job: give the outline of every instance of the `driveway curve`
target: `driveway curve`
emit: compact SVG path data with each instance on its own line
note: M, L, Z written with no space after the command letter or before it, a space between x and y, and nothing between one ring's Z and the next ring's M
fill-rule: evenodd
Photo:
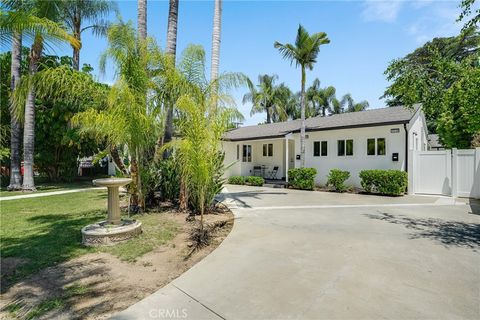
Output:
M480 207L478 203L433 197L407 196L398 198L236 186L227 185L224 199L233 209L236 219L231 233L215 251L181 276L155 293L112 318L117 319L390 319L478 319L480 315L479 299L480 287Z

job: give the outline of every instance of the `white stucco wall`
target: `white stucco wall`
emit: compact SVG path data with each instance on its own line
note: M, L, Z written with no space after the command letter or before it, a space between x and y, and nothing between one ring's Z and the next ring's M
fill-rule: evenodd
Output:
M409 131L409 149L419 151L427 151L428 141L427 137L428 135L428 130L426 126L426 122L423 113L418 111L411 120L408 125Z
M338 169L350 171L350 179L345 183L360 187L360 180L358 176L360 171L368 169L395 169L404 170L406 161L405 156L405 131L403 125L392 125L390 126L383 126L321 131L311 132L307 132L308 138L305 145L306 153L306 167L312 167L317 169L316 183L322 185L326 184L327 176L331 169ZM367 155L367 138L386 138L386 155ZM337 141L342 139L353 139L353 156L337 156ZM313 145L314 141L327 141L328 145L328 156L313 157ZM294 133L295 145L295 154L300 155L300 137L299 133ZM392 161L392 153L398 153L399 157L398 161ZM296 160L295 166L300 168L300 160ZM397 133L392 133L390 129L399 129Z

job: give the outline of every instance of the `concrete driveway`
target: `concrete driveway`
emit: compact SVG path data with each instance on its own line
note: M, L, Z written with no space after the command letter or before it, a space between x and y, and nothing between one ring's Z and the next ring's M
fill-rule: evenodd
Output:
M113 318L118 319L169 319L176 318L201 319L401 319L480 319L480 205L461 202L454 202L447 198L405 196L398 198L233 186L227 185L226 202L238 206L234 211L236 219L232 232L217 250L167 286Z

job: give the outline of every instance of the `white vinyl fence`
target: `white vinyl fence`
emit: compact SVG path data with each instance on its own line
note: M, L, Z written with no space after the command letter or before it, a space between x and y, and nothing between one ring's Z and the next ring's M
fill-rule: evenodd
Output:
M445 195L455 197L461 197L480 198L480 148L461 150L456 149L440 151L410 151L408 168L409 174L409 194L426 194Z

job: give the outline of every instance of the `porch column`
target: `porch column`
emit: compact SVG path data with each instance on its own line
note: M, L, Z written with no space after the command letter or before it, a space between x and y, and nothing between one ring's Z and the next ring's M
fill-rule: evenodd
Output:
M289 141L287 137L285 139L285 180L288 184L288 175L289 161L288 156L289 152L288 151L289 145Z

